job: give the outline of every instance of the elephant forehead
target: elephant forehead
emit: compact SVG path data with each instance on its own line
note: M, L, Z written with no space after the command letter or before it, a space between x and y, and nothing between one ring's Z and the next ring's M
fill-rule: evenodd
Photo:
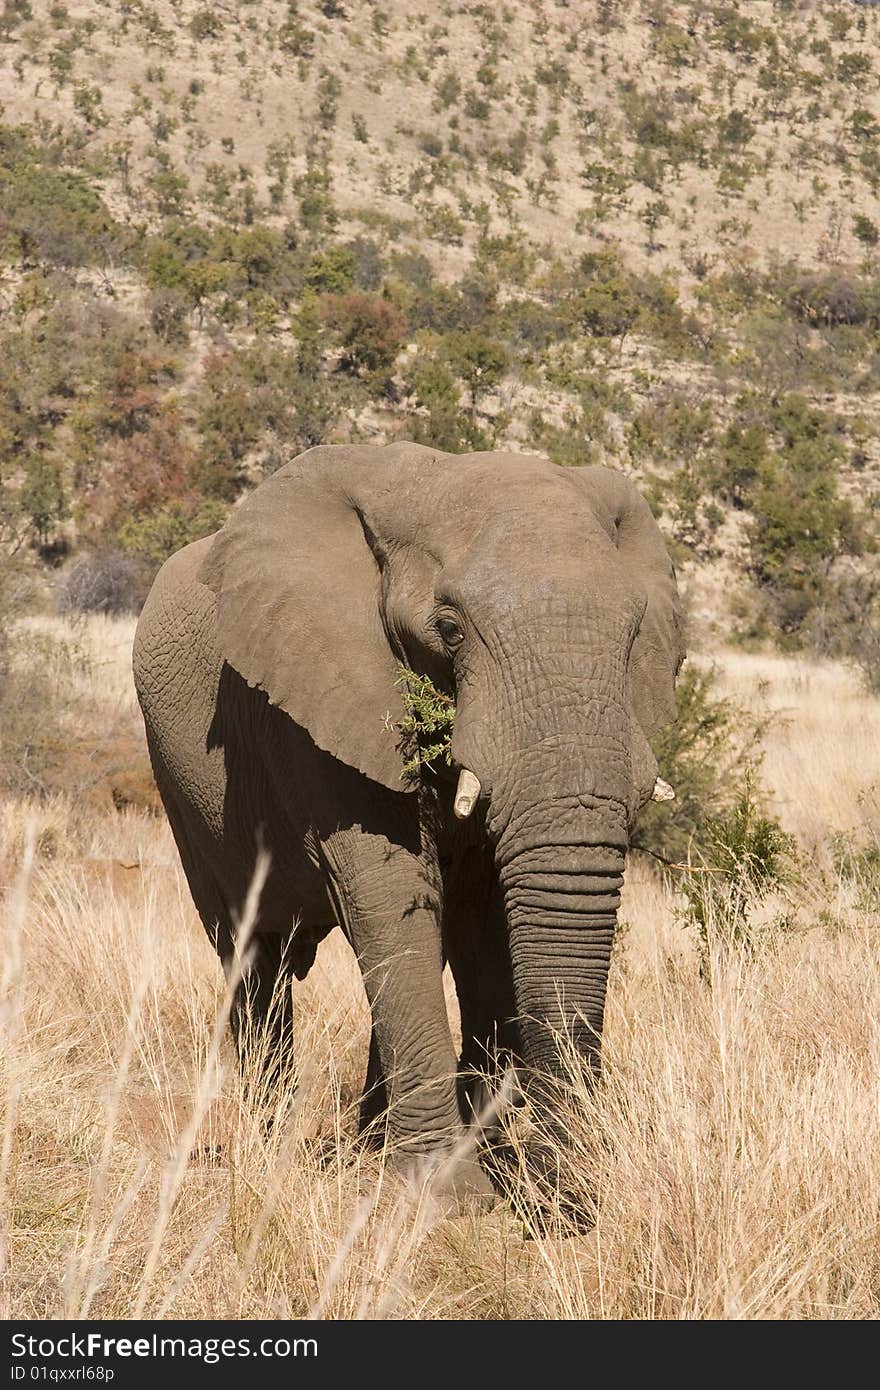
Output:
M521 546L509 541L501 560L477 546L461 563L442 567L435 578L435 599L459 604L481 626L518 631L522 637L536 638L540 632L548 639L555 633L562 643L588 631L621 642L639 625L647 604L647 594L639 578L624 567L615 548L605 539L601 550L591 551L582 545L580 554L544 549L539 556L525 560Z
M592 594L605 603L617 597L623 605L640 601L641 587L630 566L624 565L617 547L616 530L607 528L581 495L552 480L550 487L518 488L495 508L478 510L475 517L468 516L439 551L444 563L440 583L444 581L464 599L490 593L520 605L525 599L543 608L557 600L588 598Z
M573 506L578 510L586 509L584 502L574 495L563 470L543 459L505 454L463 456L459 461L453 459L429 481L427 495L441 504L449 516L460 521L470 514L481 526L490 523L493 518L524 530L562 518Z
M584 492L573 488L561 469L540 459L519 460L512 456L489 456L488 461L464 458L429 473L420 472L409 487L397 479L367 511L374 517L378 532L390 538L421 545L445 562L462 561L465 555L478 551L487 556L505 554L513 544L524 546L524 560L549 546L561 554L584 545L590 536L613 538L613 530L596 512Z

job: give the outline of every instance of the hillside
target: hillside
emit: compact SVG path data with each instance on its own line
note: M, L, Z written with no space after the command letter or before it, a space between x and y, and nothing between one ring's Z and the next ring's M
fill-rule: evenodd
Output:
M640 476L663 519L688 585L698 640L770 639L831 652L858 647L851 614L871 609L876 587L865 564L880 487L879 14L872 6L622 4L469 6L303 4L49 4L7 0L2 16L3 338L0 438L3 548L57 562L101 552L100 576L80 564L70 603L135 603L157 562L184 540L214 528L240 492L294 451L323 440L414 436L449 450L500 445L541 452L563 463L606 462Z
M868 6L795 4L579 3L445 4L427 9L411 3L347 5L338 0L201 5L193 3L15 3L4 13L6 120L58 127L84 158L105 161L102 181L110 207L126 224L153 223L177 209L278 225L303 219L303 198L321 188L332 203L340 234L373 228L402 246L428 251L446 280L468 267L481 237L518 231L548 256L590 248L594 239L619 242L638 269L674 268L698 279L729 256L766 267L795 253L804 263L858 260L864 249L853 226L853 214L877 220L880 165L875 138L879 18Z

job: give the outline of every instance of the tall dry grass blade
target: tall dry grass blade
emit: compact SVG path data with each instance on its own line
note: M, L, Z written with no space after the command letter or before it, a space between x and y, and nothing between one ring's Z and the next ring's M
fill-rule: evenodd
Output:
M22 1087L18 1074L18 1039L24 1027L23 1006L24 969L22 944L36 847L36 825L32 819L26 823L24 847L20 867L7 902L10 910L8 930L3 934L3 948L0 960L0 1071L4 1101L2 1149L0 1153L0 1285L3 1315L7 1316L9 1276L11 1266L15 1186L13 1170L16 1120Z
M215 1019L208 1051L196 1086L189 1120L180 1133L171 1159L162 1171L157 1212L133 1307L133 1318L144 1317L152 1285L160 1259L163 1240L171 1220L175 1201L183 1180L197 1133L218 1090L220 1079L220 1051L230 1017L236 990L245 977L249 961L249 946L258 918L260 898L269 872L269 857L261 851L258 855L241 915L236 925L234 958L228 972L222 1005Z
M148 936L146 954L142 969L135 981L126 1020L122 1048L113 1082L104 1095L104 1121L100 1154L91 1184L89 1208L85 1228L78 1246L71 1253L64 1279L66 1317L82 1319L88 1316L94 1299L100 1287L96 1272L102 1265L98 1255L98 1247L101 1240L101 1219L108 1192L114 1143L122 1104L135 1051L138 1027L149 986L154 947L152 936ZM123 1204L127 1208L146 1172L145 1164L134 1183L132 1193L124 1195ZM114 1213L107 1228L110 1232L118 1226Z

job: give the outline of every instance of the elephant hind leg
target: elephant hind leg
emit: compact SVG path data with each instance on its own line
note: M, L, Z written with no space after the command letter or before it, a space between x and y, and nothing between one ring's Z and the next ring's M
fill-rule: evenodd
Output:
M230 1023L242 1071L253 1083L259 1076L259 1089L266 1093L292 1079L293 1059L291 978L294 974L305 975L314 958L318 938L306 938L294 948L290 932L256 932L250 937L245 968L235 987L230 1010ZM235 913L211 865L212 851L216 851L205 828L182 813L171 780L157 751L151 744L150 750L154 773L192 897L206 932L222 963L228 981L237 971L235 947Z
M292 979L296 970L289 937L279 933L255 932L250 941L245 968L233 994L230 1022L240 1064L247 1084L259 1092L262 1099L268 1101L294 1082ZM228 976L234 968L234 955L224 953L224 966Z

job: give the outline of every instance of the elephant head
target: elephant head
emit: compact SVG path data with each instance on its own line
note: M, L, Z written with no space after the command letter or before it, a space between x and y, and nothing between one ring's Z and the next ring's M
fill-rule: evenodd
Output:
M608 966L631 822L656 783L657 768L647 740L675 714L674 683L683 652L675 575L649 508L625 476L600 468L562 468L533 457L494 453L451 456L411 444L314 449L282 468L235 511L212 546L201 575L217 596L218 623L228 663L308 731L315 743L377 783L405 796L398 726L403 713L397 681L399 661L455 694L456 712L452 751L459 779L456 812L467 816L479 798L505 903L523 1057L530 1069L554 1070L556 1031L569 1029L585 1056L597 1063Z

